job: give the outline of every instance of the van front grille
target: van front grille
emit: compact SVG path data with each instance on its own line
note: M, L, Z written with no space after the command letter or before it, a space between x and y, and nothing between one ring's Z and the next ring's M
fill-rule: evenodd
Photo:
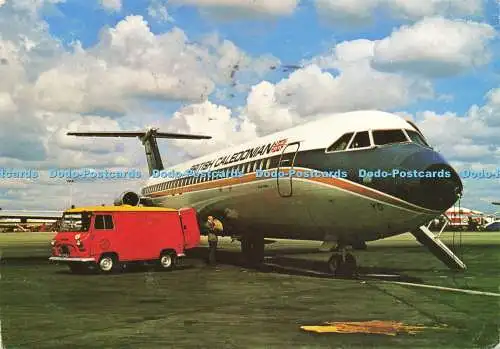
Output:
M59 249L60 255L64 257L65 256L69 256L70 254L70 250L68 246L66 245L61 245Z

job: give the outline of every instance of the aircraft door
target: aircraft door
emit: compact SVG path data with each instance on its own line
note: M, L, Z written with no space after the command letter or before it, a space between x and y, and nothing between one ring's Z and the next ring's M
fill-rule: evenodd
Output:
M293 169L297 153L300 147L300 142L295 142L287 145L282 152L278 162L277 169L277 187L279 195L283 197L288 197L292 196L293 192L293 188L292 175L289 175L288 171ZM280 176L280 172L285 172L285 176Z

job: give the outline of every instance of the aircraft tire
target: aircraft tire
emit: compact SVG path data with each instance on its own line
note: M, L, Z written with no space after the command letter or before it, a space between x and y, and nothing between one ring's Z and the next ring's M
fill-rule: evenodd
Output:
M341 270L342 262L342 256L339 254L334 252L328 261L328 269L330 273L334 275L338 275L340 268Z
M344 276L346 276L350 277L355 275L356 274L357 266L356 260L354 256L352 254L348 253L344 262L343 266Z
M264 251L265 247L264 238L260 236L246 236L241 239L241 243L242 251L245 263L249 266L254 266L260 264L264 261Z
M252 248L251 241L247 236L241 238L241 248L242 252L245 257L248 256Z
M348 253L345 258L345 261L342 260L342 254L333 254L330 258L328 262L328 266L330 273L336 276L352 277L356 274L357 266L355 257L351 254Z
M265 247L264 238L262 237L255 237L254 241L253 242L253 251L252 251L254 264L260 264L264 262L264 253Z
M353 249L358 250L367 250L367 246L366 242L362 241L355 243L352 245Z

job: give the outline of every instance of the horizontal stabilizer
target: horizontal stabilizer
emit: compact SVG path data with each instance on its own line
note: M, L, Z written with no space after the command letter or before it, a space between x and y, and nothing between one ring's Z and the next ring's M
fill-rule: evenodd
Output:
M158 132L158 128L149 128L143 131L103 131L81 132L68 132L67 135L72 136L95 137L138 137L144 146L148 164L149 174L152 175L155 170L162 171L164 168L157 143L156 138L183 139L189 139L194 140L207 139L211 139L211 136L187 134L176 133Z
M154 129L144 131L111 131L89 132L68 132L67 135L75 136L98 137L145 137L149 134L153 135L156 138L184 139L211 139L211 136L175 133L159 132Z
M448 247L425 226L422 226L415 231L411 232L420 243L428 248L430 252L434 255L451 269L458 270L465 270L466 266Z

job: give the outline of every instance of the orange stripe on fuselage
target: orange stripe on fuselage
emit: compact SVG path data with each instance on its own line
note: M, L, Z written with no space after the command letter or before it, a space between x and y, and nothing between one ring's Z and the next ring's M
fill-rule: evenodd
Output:
M324 184L353 193L389 204L402 208L422 213L435 214L437 211L426 209L407 202L371 188L343 179L332 177L303 177L297 176L296 179L311 181ZM227 186L244 184L272 178L268 177L256 178L256 173L249 173L239 177L222 178L207 182L190 184L179 188L172 188L146 195L147 197L156 198L172 195L180 195L185 193L198 192L204 190L222 188ZM304 173L314 171L322 172L319 170L306 170L293 168L298 173ZM287 168L281 168L281 171L289 169ZM265 170L268 171L275 171L276 169Z

